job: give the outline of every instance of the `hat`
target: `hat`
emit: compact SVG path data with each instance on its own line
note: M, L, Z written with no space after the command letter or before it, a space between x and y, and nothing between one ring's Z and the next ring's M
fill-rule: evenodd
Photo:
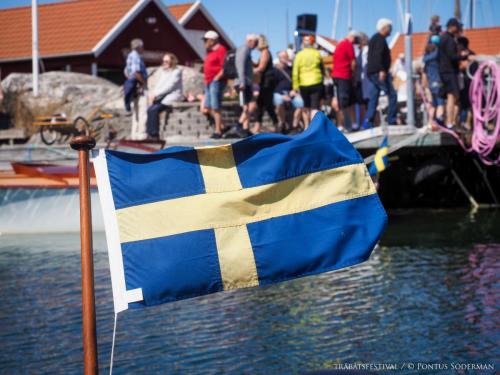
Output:
M384 27L388 26L392 26L392 22L390 19L382 18L378 20L376 27L377 31L381 31Z
M446 26L447 28L453 26L455 26L459 28L463 25L461 23L458 19L454 18L450 18L447 23Z
M211 29L204 34L203 39L208 39L217 40L219 38L219 34Z

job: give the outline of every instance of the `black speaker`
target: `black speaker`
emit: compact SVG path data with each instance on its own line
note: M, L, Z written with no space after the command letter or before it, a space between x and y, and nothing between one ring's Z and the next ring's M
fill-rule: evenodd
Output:
M306 31L308 31L314 33L316 32L317 24L317 15L315 14L302 14L297 16L297 30Z

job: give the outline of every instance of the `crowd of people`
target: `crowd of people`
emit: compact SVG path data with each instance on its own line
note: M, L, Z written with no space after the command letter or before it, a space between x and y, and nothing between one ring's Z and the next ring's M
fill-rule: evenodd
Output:
M424 86L431 94L429 117L431 126L438 125L452 129L462 122L466 127L470 127L471 119L471 107L469 96L470 78L466 72L468 68L472 74L477 67L474 52L469 49L469 41L463 34L463 26L455 17L448 20L445 31L443 33L438 16L432 16L429 30L430 34L423 59L424 65L423 80Z
M303 35L300 50L296 53L291 49L279 51L274 61L266 36L257 34L248 34L244 43L234 51L230 51L221 43L218 33L212 30L207 31L203 38L206 54L203 66L205 89L202 99L201 109L211 120L214 126L212 138L233 137L243 138L263 131L272 131L287 134L294 134L307 128L315 111L330 109L337 126L341 131L348 132L375 126L380 121L377 109L381 94L386 95L388 104L386 121L390 125L398 124L398 96L393 84L391 51L386 40L392 33L392 20L382 18L376 24L377 31L370 39L365 33L352 31L338 43L332 57L333 68L325 70L324 57L317 47L314 35ZM422 82L429 98L429 117L431 126L454 127L461 112L459 108L466 111L470 108L467 92L467 80L463 72L474 58L473 52L469 50L467 38L462 36L462 25L455 17L448 21L444 33L439 23L439 17L433 16L423 59ZM182 99L182 77L175 55L169 53L164 56L160 78L148 97L147 126L148 137L156 140L159 136L159 115L172 103ZM143 46L142 40L132 40L125 70L126 80L124 87L126 111L130 111L131 97L147 86L147 73L141 54ZM241 114L236 124L225 124L221 111L223 95L228 90L238 98L241 108ZM272 125L271 129L263 127L263 113L267 113ZM259 52L258 61L252 61L252 52L256 48ZM405 65L398 61L402 70Z

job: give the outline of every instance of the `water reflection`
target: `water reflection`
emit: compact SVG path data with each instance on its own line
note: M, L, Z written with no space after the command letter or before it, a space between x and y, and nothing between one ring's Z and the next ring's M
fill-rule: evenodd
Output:
M493 213L482 213L471 218L466 212L399 212L391 216L388 231L369 261L356 267L266 287L218 294L141 310L127 311L119 316L114 373L220 373L285 374L327 367L336 363L357 362L450 361L491 362L500 357L498 345L498 287L500 236L498 232L499 216ZM81 373L79 269L79 238L74 235L0 237L0 372ZM96 236L96 293L100 366L104 373L107 369L111 344L112 310L109 274L103 235Z

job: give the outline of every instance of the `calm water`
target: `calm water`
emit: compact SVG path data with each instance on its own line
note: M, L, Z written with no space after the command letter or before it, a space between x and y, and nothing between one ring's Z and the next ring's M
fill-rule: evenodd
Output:
M286 374L329 367L337 363L401 363L406 362L481 363L500 364L499 329L500 213L486 212L473 216L465 212L420 211L391 214L388 231L369 261L361 266L263 288L223 293L141 310L129 310L119 316L114 368L115 373L148 373L209 374L213 373ZM75 235L0 236L0 368L2 373L81 373L80 295L79 288L79 238ZM104 236L100 234L95 237L99 360L103 374L108 371L113 319L110 283Z

